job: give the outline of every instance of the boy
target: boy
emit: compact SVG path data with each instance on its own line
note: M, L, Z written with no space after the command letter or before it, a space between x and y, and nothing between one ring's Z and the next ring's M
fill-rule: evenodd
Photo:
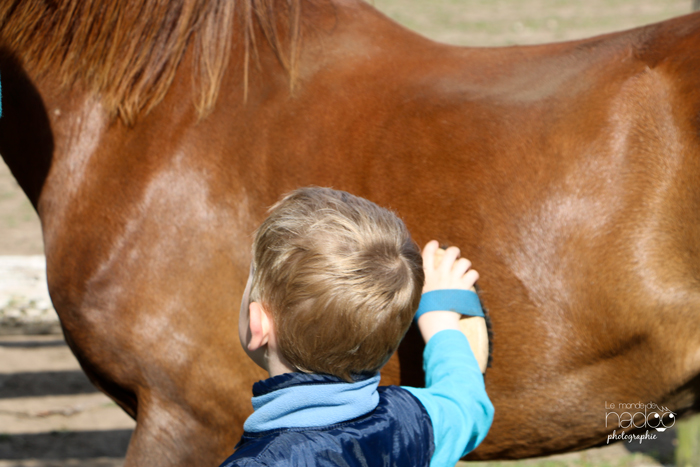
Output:
M255 234L251 271L241 305L239 332L242 345L249 356L271 376L253 385L253 413L244 423L244 434L235 452L221 467L246 466L451 466L483 440L493 419L493 407L485 392L483 378L465 336L459 330L460 313L446 310L463 308L464 295L476 297L470 290L479 276L466 259L458 259L459 249L449 247L437 265L438 242L427 243L422 256L401 220L391 212L361 198L332 189L311 187L293 191L271 209L270 214ZM426 344L424 358L427 388L379 387L379 370L394 353L411 322L418 307L418 325Z

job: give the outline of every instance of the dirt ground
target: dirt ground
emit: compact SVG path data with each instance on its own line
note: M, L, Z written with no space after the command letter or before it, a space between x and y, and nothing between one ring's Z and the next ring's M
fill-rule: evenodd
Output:
M135 422L108 398L93 387L81 370L77 362L60 335L41 336L0 336L0 467L121 467ZM546 458L547 465L552 467L569 465L590 466L598 465L647 467L660 466L658 451L663 449L668 460L668 451L672 452L673 434L667 434L663 439L655 440L655 445L639 446L631 446L632 450L655 451L652 457L643 452L632 453L622 444ZM472 467L518 467L543 465L541 459L520 462L486 463L468 463Z
M0 336L0 467L116 467L121 465L134 422L105 396L97 392L86 379L60 335L43 336ZM574 39L645 24L690 12L691 0L471 0L374 0L373 5L398 21L436 40L462 45L491 46L535 43ZM0 255L34 255L44 253L39 220L4 164L0 161ZM498 463L503 466L526 465L611 465L640 466L669 464L672 460L674 436L670 430L657 444L641 447L618 445L535 461ZM497 465L477 463L472 465L487 466Z
M121 465L135 422L108 398L93 387L84 374L60 334L44 336L0 336L0 467L116 467Z

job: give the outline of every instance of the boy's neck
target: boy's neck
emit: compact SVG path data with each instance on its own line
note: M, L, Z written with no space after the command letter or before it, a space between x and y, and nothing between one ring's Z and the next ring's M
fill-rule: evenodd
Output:
M288 364L285 359L274 350L273 350L276 346L272 348L268 345L266 364L267 366L265 369L268 371L269 377L274 377L286 373L291 373L297 371Z
M272 362L268 362L268 371L269 377L274 377L286 373L291 373L297 371L288 367L280 362L273 365Z

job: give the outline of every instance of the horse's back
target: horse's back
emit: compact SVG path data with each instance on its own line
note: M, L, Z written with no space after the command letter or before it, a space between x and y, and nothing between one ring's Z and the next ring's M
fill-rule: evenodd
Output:
M371 78L362 90L369 105L349 107L350 114L360 108L367 118L354 129L364 137L362 145L326 143L332 152L346 152L342 162L312 180L320 184L327 180L397 208L421 242L436 234L446 242L460 245L482 274L482 299L491 313L495 328L494 365L486 380L501 415L496 415L492 433L474 456L518 456L569 449L569 434L559 428L571 422L571 413L603 414L605 399L622 402L651 399L681 412L697 406L697 389L692 382L700 370L698 325L698 205L700 201L698 147L698 55L700 16L695 14L639 29L570 43L488 50L425 45L421 57L402 50L407 66L395 57L391 74L380 87L385 94L374 93ZM508 427L539 419L537 442L516 451L507 440ZM607 429L593 414L576 429L602 437ZM332 137L341 142L348 133L334 132ZM521 405L522 398L532 401L532 410Z

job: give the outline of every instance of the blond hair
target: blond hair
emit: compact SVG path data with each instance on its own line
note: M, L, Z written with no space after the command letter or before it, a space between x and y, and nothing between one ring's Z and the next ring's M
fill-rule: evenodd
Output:
M291 192L271 208L269 216L257 230L253 247L253 278L250 299L261 303L272 316L280 354L298 371L329 374L351 381L353 375L373 373L379 370L395 351L409 326L419 302L424 279L420 251L403 223L394 213L371 202L342 191L316 187L307 187Z

